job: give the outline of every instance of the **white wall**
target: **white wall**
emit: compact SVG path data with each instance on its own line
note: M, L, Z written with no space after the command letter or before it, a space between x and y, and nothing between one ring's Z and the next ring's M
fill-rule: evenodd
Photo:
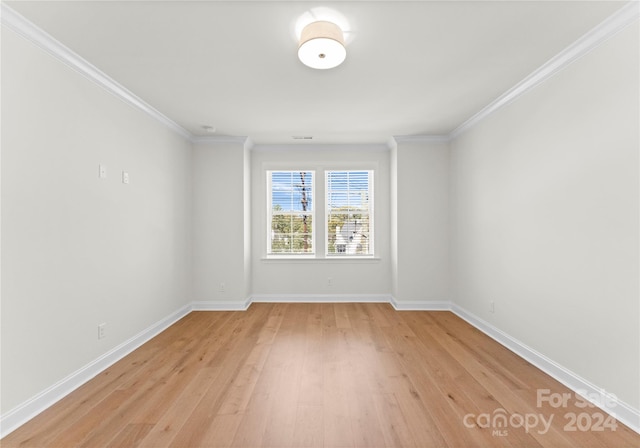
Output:
M278 147L264 146L254 148L251 152L252 192L251 196L252 232L252 290L254 295L275 299L296 296L307 300L312 296L334 296L338 299L357 296L370 297L389 295L391 290L390 277L390 206L389 149L384 145L357 145L293 146ZM322 258L325 250L322 244L324 237L324 169L374 169L375 225L375 260L280 260L266 259L267 237L266 223L267 195L266 170L282 170L295 169L316 170L316 194L315 198L317 231L316 249ZM332 277L332 286L328 286L327 280Z
M191 301L190 231L191 200L190 181L191 149L187 142L141 112L129 106L3 27L2 32L2 314L1 318L2 346L2 415ZM98 341L97 324L107 322L107 338ZM98 164L107 165L108 178L98 179ZM128 170L132 183L122 184L120 170Z
M456 303L572 371L638 409L640 368L639 271L638 257L639 233L639 78L638 26L636 22L543 84L481 122L452 143L451 167L452 215L453 299ZM489 312L489 301L495 301L495 315Z
M401 306L414 302L436 302L449 301L449 150L447 142L411 139L407 140L399 138L391 154L395 169L393 187L395 191L392 212L392 218L395 228L392 246L395 262L392 268L394 295L397 304Z
M194 252L194 300L211 302L242 303L248 298L250 291L250 268L248 258L250 254L248 224L249 226L248 191L250 187L248 172L248 151L243 140L234 142L208 143L199 143L194 146L193 167L193 186L194 214L193 218Z

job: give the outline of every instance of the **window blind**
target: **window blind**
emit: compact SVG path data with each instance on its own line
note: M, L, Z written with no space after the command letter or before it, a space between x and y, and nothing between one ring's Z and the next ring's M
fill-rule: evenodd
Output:
M327 238L326 247L327 255L342 256L352 256L373 255L373 215L372 211L373 199L372 179L373 171L326 171L326 217Z
M269 211L268 215L269 221L268 254L314 254L314 224L313 171L268 171Z

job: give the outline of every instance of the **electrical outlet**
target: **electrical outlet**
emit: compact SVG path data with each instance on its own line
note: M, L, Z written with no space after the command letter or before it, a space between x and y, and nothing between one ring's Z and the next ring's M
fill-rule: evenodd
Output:
M129 179L129 173L125 171L123 171L122 174L122 183L125 184L129 184L130 180Z
M106 323L103 323L98 325L98 339L102 339L106 337Z
M219 285L219 292L225 292L226 288L226 286L224 282L221 282Z
M490 301L489 305L489 309L490 313L495 313L495 303L494 301Z
M329 286L329 287L333 286L333 282L332 277L328 277L327 280L327 286Z
M107 169L105 165L99 165L99 178L104 179L107 177Z

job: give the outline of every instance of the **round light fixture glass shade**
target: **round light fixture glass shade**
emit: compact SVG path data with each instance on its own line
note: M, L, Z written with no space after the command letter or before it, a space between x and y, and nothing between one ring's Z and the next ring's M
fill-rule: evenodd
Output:
M298 57L303 64L315 69L328 69L333 68L341 64L346 59L346 49L344 45L344 39L342 30L334 23L323 21L317 21L306 26L302 31L298 53Z

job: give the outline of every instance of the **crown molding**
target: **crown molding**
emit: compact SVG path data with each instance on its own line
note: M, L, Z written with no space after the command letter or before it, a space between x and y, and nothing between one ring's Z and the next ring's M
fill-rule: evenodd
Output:
M446 134L442 135L438 134L432 135L394 135L392 138L398 143L408 143L412 142L431 143L445 143L450 141L450 135Z
M38 27L4 3L0 3L0 16L2 25L10 29L56 58L83 76L130 105L144 112L165 126L188 140L192 140L192 134L174 121L169 118L102 71L87 61L72 50Z
M640 17L640 2L633 0L628 2L612 15L500 96L461 124L448 134L442 135L401 135L391 137L385 146L391 150L397 142L448 142L458 137L499 109L507 105L564 69L573 62L586 54L635 21ZM73 51L2 2L0 6L0 23L31 42L79 73L130 105L144 112L184 138L193 143L248 143L248 136L196 136L172 120ZM249 149L260 146L249 142Z
M521 81L460 125L449 134L450 139L455 139L475 125L502 107L507 105L561 71L575 61L588 53L629 25L640 17L640 3L636 0L627 3L616 12L602 22L548 61Z
M233 143L244 144L250 141L248 136L227 136L223 135L217 136L194 136L192 135L189 139L192 143L197 144L212 144Z
M301 151L343 150L358 151L368 151L366 152L379 151L384 152L389 150L390 148L387 143L313 143L303 144L287 143L281 144L273 143L259 144L253 144L250 149L256 152L272 152Z

